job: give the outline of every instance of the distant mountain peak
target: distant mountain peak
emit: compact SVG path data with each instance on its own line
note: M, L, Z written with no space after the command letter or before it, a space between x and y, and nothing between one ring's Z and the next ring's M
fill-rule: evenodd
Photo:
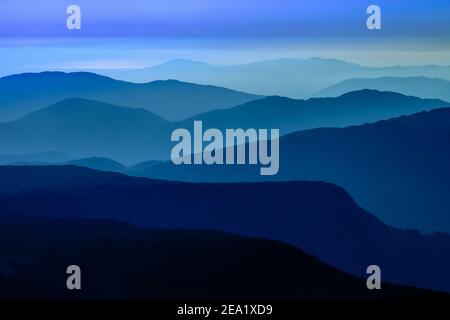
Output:
M326 62L333 63L346 64L350 65L359 66L358 64L351 62L350 62L343 60L331 58L325 58L316 56L314 57L308 58L307 61L318 62Z
M67 98L53 104L43 109L31 113L22 118L22 120L48 120L54 117L61 117L65 118L69 117L82 118L88 119L89 115L96 117L107 116L114 114L118 116L121 114L128 117L132 116L149 117L164 123L168 122L167 120L147 110L142 108L126 107L87 99L81 98Z
M367 96L367 97L371 96L372 97L376 96L379 97L390 97L394 96L401 97L407 97L404 95L399 93L388 91L383 91L371 89L360 89L362 90L357 90L345 93L339 96L339 98L359 97L358 98Z
M0 78L0 122L4 122L18 119L32 112L46 107L59 101L73 97L81 98L108 103L114 105L143 108L170 120L181 120L198 113L211 110L215 108L228 108L262 97L256 95L230 89L224 87L181 81L173 77L162 77L153 81L148 81L137 83L123 81L87 72L71 72L49 71L49 72L21 74ZM175 66L173 70L181 70Z
M122 164L114 160L104 157L93 156L95 157L90 157L86 158L71 160L64 164L85 167L90 169L106 171L115 172L121 172L126 170L126 167Z
M340 97L347 96L358 96L366 94L375 95L381 95L383 92L379 90L371 89L363 89L359 90L356 90L342 94Z
M439 99L447 101L450 101L450 81L438 77L416 76L397 77L393 76L385 76L381 77L357 77L344 80L320 90L313 96L320 97L334 97L339 96L347 92L356 91L363 89L369 89L374 90L394 92L408 96L415 96L420 98L433 99Z
M47 107L46 109L50 109L50 108L54 109L59 108L83 108L87 107L92 108L98 107L109 108L127 108L129 107L124 107L107 103L97 101L83 98L71 97L72 98L67 98L53 104ZM129 108L132 109L134 108Z
M192 60L186 59L182 59L176 58L178 59L172 59L158 65L157 66L179 65L183 65L202 66L209 66L211 65L205 62Z
M109 77L91 72L83 71L70 72L58 71L43 71L41 72L30 72L10 75L0 78L0 80L7 79L20 79L22 80L28 78L62 78L60 77L69 78L91 78L102 79L106 80L117 81Z

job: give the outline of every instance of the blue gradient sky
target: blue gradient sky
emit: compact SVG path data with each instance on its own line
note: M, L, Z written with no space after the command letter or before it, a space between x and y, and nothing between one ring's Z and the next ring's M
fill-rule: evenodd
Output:
M369 4L378 4L383 10L383 28L380 33L387 36L450 36L450 0L379 0L373 1L357 0L167 0L36 0L0 0L0 37L55 37L74 36L65 27L66 14L64 9L71 4L79 4L83 15L83 28L77 35L87 37L212 37L250 37L343 36L367 35L369 31L365 28L365 10Z
M450 0L379 0L375 1L351 0L140 0L0 0L0 76L19 72L66 69L131 68L150 66L175 58L198 60L216 64L232 64L285 57L294 58L305 58L316 56L341 59L374 66L393 65L450 64ZM378 4L382 10L382 31L369 31L366 27L366 9L369 4ZM82 10L82 30L69 31L66 27L66 7L71 4L78 4Z

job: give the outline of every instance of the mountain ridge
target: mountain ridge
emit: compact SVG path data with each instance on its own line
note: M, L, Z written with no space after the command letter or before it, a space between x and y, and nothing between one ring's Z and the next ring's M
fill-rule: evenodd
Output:
M118 173L104 172L73 166L34 167L0 166L0 199L3 211L16 215L75 218L107 218L151 228L212 229L246 236L271 239L298 246L306 252L339 269L360 276L365 276L366 267L375 263L381 266L385 280L397 283L450 291L450 279L447 274L450 263L450 235L429 236L404 231L387 226L374 216L359 207L345 190L331 183L302 181L255 183L187 183L135 178Z
M321 90L313 95L316 97L332 97L339 96L347 92L364 89L371 89L383 91L390 91L422 98L435 98L450 102L450 81L437 78L430 78L421 76L423 77L407 77L403 78L395 77L367 78L356 78L345 80Z
M76 98L71 98L56 103L11 122L0 124L0 131L1 153L11 154L34 153L49 150L56 150L64 153L76 155L80 158L94 156L111 158L128 163L135 162L140 159L143 161L154 158L159 159L166 159L169 152L169 140L172 126L170 122L144 109L118 106L95 101Z
M64 219L0 216L0 241L10 249L0 248L2 266L0 270L0 297L20 299L26 298L79 299L224 299L349 299L365 300L421 298L426 299L449 299L449 295L410 287L402 287L383 282L383 290L366 290L364 279L359 279L328 266L297 248L274 241L245 237L209 230L167 230L147 229L107 220ZM74 293L59 284L62 272L70 261L75 261L82 266L90 265L83 269L83 290ZM21 241L15 241L14 235L21 234ZM17 254L11 256L11 249Z
M256 93L267 96L272 95L279 95L294 98L307 98L322 89L347 79L361 77L398 76L396 77L417 76L439 77L450 81L450 66L427 65L423 66L401 66L375 67L365 66L341 60L315 57L306 59L290 58L275 59L231 65L215 65L201 62L183 61L185 60L168 61L161 64L140 69L118 70L114 71L108 70L98 70L98 72L115 78L132 80L138 82L146 82L151 80L175 78L181 80L204 84L212 84L242 91Z
M345 94L337 98L313 98L306 100L297 100L276 96L259 99L231 108L207 112L179 122L168 121L145 109L119 106L96 101L77 98L66 99L34 112L14 121L0 124L0 154L21 154L45 152L50 149L84 158L94 156L113 159L127 165L148 160L169 160L171 146L170 135L173 130L179 128L192 128L194 120L202 121L204 128L215 128L224 130L228 128L255 128L280 129L281 136L295 131L321 127L342 127L381 120L397 116L450 105L446 102L434 99L422 99L389 92L382 92L374 90L362 90Z
M180 120L196 113L219 108L229 107L262 97L212 85L202 85L174 80L157 80L146 83L135 83L118 80L91 72L75 72L69 73L48 71L40 73L30 73L7 76L0 78L0 122L13 120L54 103L69 98L81 98L130 107L141 107L170 120Z
M306 100L275 96L270 96L227 109L215 110L200 114L180 122L180 126L191 126L194 120L202 120L205 127L216 128L279 128L282 134L320 127L342 127L373 122L398 116L411 114L439 107L450 106L450 103L437 99L422 99L412 96L407 96L397 93L366 89L346 93L336 98L311 98Z
M414 228L424 231L450 231L450 220L448 216L450 204L446 195L449 191L447 182L450 177L450 171L448 165L450 158L448 143L450 135L450 108L446 107L362 125L349 126L344 128L319 128L290 133L280 138L280 170L277 176L269 177L261 177L254 166L176 166L168 162L159 164L135 175L172 180L203 182L212 182L312 180L321 180L335 183L345 188L356 200L359 204L391 225L406 228Z

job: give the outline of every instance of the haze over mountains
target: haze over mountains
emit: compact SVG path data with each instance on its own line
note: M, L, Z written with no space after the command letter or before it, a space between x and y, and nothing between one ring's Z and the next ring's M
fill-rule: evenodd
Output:
M212 65L201 62L186 60L172 60L157 66L141 69L117 70L96 70L96 72L108 75L118 79L137 82L146 82L159 79L174 79L203 84L210 84L263 95L277 95L295 98L305 98L313 95L322 89L348 79L366 77L372 78L389 76L394 77L436 77L446 80L450 80L450 66L440 66L436 65L416 66L368 67L340 60L318 58L306 59L277 59L237 65Z
M145 109L125 107L77 98L67 99L31 113L15 121L0 124L0 164L74 164L100 170L121 172L134 175L176 180L199 181L258 181L262 178L250 167L239 166L211 167L204 166L176 167L169 163L157 163L168 159L173 144L170 140L172 130L182 127L191 129L194 120L202 120L204 128L280 128L282 134L321 127L342 127L367 123L446 106L450 103L435 99L422 99L397 93L364 89L347 93L335 98L317 98L298 100L276 96L257 99L232 108L210 111L179 122L171 122ZM321 130L301 133L281 139L280 173L272 179L284 180L304 179L329 181L344 187L361 205L392 225L430 231L450 231L450 221L446 212L450 212L445 181L448 177L446 165L450 159L446 142L448 115L444 109L411 117L417 125L423 121L426 128L407 125L408 121L390 120L373 125L342 129L346 133L342 138L339 129ZM110 84L122 84L121 82L91 74L44 73L24 76L33 78L52 77L67 79L86 77ZM438 120L445 123L430 121L435 113Z
M0 199L3 211L12 215L76 218L109 218L152 228L199 229L213 229L248 236L272 239L295 245L333 266L359 276L365 276L367 266L375 263L381 266L384 280L423 287L450 291L450 279L447 272L450 267L450 236L443 234L425 236L413 231L403 231L389 227L359 207L343 189L334 185L318 182L300 182L220 184L197 184L152 180L70 166L36 167L0 166Z
M0 125L0 142L2 154L17 154L41 152L47 150L55 150L81 157L95 156L112 158L125 162L136 162L140 160L157 159L166 159L170 151L168 142L170 135L170 122L144 109L121 107L89 100L77 99L67 99L40 110L32 113L18 120Z
M246 297L335 297L339 289L344 297L374 297L359 289L359 280L323 265L327 264L357 276L366 276L367 265L376 264L382 267L383 280L450 292L450 236L446 234L425 234L397 228L414 228L424 231L450 231L450 187L450 109L447 101L450 68L441 66L370 68L337 60L315 58L306 60L285 59L235 66L216 66L179 60L148 69L125 71L123 76L147 79L141 84L120 81L90 73L47 72L0 78L0 119L12 119L0 124L0 164L15 164L0 167L0 201L2 208L0 237L6 242L28 230L11 255L0 253L0 286L10 295L18 295L17 286L33 294L41 281L51 280L45 274L69 259L65 242L81 261L98 265L107 261L125 270L123 292L96 290L107 285L97 269L95 288L84 297L160 297L162 291L169 298L177 287L188 297L203 297L205 292L236 299L236 290ZM283 136L280 141L280 172L274 177L259 176L259 166L238 165L216 166L176 166L166 161L174 144L169 136L175 128L192 129L194 120L202 120L204 128L279 128ZM174 78L202 83L216 83L250 92L305 96L331 85L321 94L338 96L300 100L277 96L264 97L218 87L199 85L172 80L148 82L153 76L157 79ZM212 229L247 236L277 240L286 243L249 239L207 231L150 231L98 218L114 220L157 229ZM152 281L145 273L150 268L160 290L170 282L169 290L148 291L134 285L137 280ZM422 291L388 286L387 295L428 295ZM75 230L84 230L85 238L77 236L56 218L69 218ZM231 277L255 281L251 291L233 283ZM53 283L44 290L48 297L66 296ZM219 249L236 255L231 264L216 254ZM100 236L101 256L95 256L95 247L87 244ZM276 273L264 287L257 286L263 276L271 272ZM217 276L223 281L212 288L205 275ZM184 271L178 266L187 257L191 258ZM143 177L189 181L183 182L152 180ZM48 259L44 250L55 253L55 259ZM183 282L182 274L199 283ZM318 257L322 263L304 254L301 250ZM54 239L43 236L55 229ZM31 283L26 281L30 276L39 279ZM114 268L103 276L113 277ZM131 260L134 270L125 269ZM264 260L254 259L259 251ZM304 286L308 279L316 285ZM301 283L302 291L292 287ZM155 259L167 264L154 264Z
M370 89L382 91L390 91L422 98L435 98L447 101L450 101L450 81L443 80L438 78L416 77L408 77L404 78L392 77L383 77L379 78L358 78L346 80L321 90L314 95L318 97L334 97L339 96L348 92L365 89Z
M95 157L88 157L90 158L77 159L59 163L60 165L64 164L65 165L71 165L85 167L93 169L102 171L119 172L125 172L129 169L122 164L116 161L107 158ZM146 170L151 166L146 167L142 167Z
M22 163L29 164L35 164L44 163L48 164L65 162L74 159L74 157L60 152L48 151L47 152L26 154L20 154L8 155L0 154L0 165L7 164L18 164Z
M15 121L0 124L0 154L6 155L39 153L53 150L72 155L76 158L97 157L104 157L128 164L150 160L167 160L170 156L170 151L174 144L170 140L170 133L176 128L192 128L194 120L203 120L204 127L224 128L279 128L282 134L305 129L320 127L354 125L449 105L439 100L408 97L395 93L364 90L346 94L337 98L318 98L306 100L296 100L279 97L268 97L229 109L208 112L180 122L170 122L149 111L142 109L123 107L82 99L67 99L35 112Z
M338 184L346 189L363 207L376 215L389 224L401 227L414 228L425 231L443 231L450 232L450 202L448 198L450 187L448 183L450 179L450 108L442 108L369 124L342 128L326 128L295 132L280 138L280 171L275 177L261 177L256 166L176 166L169 162L157 165L137 174L155 178L189 181L205 181L214 182L237 181L286 180L323 180Z
M371 122L414 113L439 107L450 106L447 102L435 99L421 99L414 97L410 97L391 92L382 92L374 90L359 90L361 91L350 92L336 98L313 98L306 100L296 100L288 98L274 96L252 101L240 106L223 110L216 110L197 115L180 123L181 127L192 127L193 120L202 120L204 127L224 129L229 128L279 128L281 133L285 134L290 132L321 127L341 127Z
M0 122L3 122L16 119L29 113L68 98L81 98L119 105L144 108L170 120L180 120L198 113L220 108L231 107L262 97L208 85L199 85L172 80L162 81L155 81L148 83L138 84L115 80L110 78L92 73L82 72L65 73L61 72L43 72L20 74L0 78Z

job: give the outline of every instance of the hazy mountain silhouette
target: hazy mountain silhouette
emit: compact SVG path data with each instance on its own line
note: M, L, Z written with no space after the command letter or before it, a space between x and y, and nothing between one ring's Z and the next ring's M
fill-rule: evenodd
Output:
M153 160L149 160L149 161L140 162L128 167L126 171L128 172L126 173L136 173L144 171L158 164L162 163L162 161Z
M223 129L230 128L280 128L282 134L300 130L320 127L341 126L371 122L391 117L449 105L441 100L426 100L394 93L369 90L362 90L343 95L337 98L318 98L306 100L296 100L279 97L269 97L228 109L208 112L180 122L170 122L146 110L118 106L82 99L67 99L30 114L16 121L0 124L0 154L17 154L42 152L52 150L75 155L79 158L92 157L110 158L128 165L149 160L169 160L171 147L175 144L170 141L171 130L182 127L192 129L194 120L203 120L203 126Z
M388 223L399 227L414 228L425 231L443 231L450 232L450 203L449 198L450 164L450 108L443 108L365 125L342 128L327 128L296 132L280 138L280 170L276 176L259 176L259 166L176 166L169 162L158 165L138 174L149 177L190 181L248 181L271 180L321 180L335 183L345 188L356 200L362 206Z
M14 156L0 156L0 165L34 166L63 165L71 165L88 168L101 171L117 172L132 175L138 175L152 167L163 162L164 161L152 160L137 163L133 165L127 166L121 163L111 159L103 157L91 157L69 160L70 158L58 153L49 152L45 153L32 155Z
M253 95L208 85L199 85L172 80L154 82L139 84L120 81L92 73L82 72L67 73L59 72L44 72L20 74L0 78L0 122L10 121L64 99L73 98L81 98L131 107L140 107L146 109L170 120L180 120L198 113L220 108L227 108L259 98L260 96Z
M170 152L170 122L148 111L141 109L122 107L81 99L67 99L30 114L16 121L0 124L0 153L7 154L34 153L46 150L57 150L61 152L78 155L80 157L89 157L93 155L100 157L108 157L119 161L130 162L142 161L154 158L167 159Z
M0 297L11 299L31 298L38 299L245 299L381 299L386 298L419 299L450 299L448 295L407 287L402 287L383 283L382 290L367 291L365 279L358 279L326 265L296 248L273 241L248 238L206 230L148 230L117 222L102 220L57 219L2 216L0 226ZM75 262L82 268L82 291L69 291L65 286L65 269ZM19 233L21 241L16 241Z
M73 156L59 152L51 151L44 152L31 154L0 155L0 164L23 163L45 163L49 164L65 162L75 158Z
M190 228L212 229L244 235L273 239L296 245L307 252L340 269L364 277L367 265L376 264L382 268L383 279L400 283L450 291L450 237L444 234L424 235L411 231L403 231L389 227L359 207L344 190L334 185L320 182L247 183L225 184L196 184L135 178L117 173L95 171L90 169L70 166L35 167L0 166L0 200L3 212L19 215L96 218L111 218L153 228Z
M402 115L410 114L439 107L450 106L447 102L435 99L422 99L391 92L382 92L374 90L361 90L348 93L336 98L314 98L306 100L297 100L281 97L269 97L253 101L240 106L224 110L217 110L197 115L180 123L182 127L193 128L193 120L202 120L204 127L227 129L225 128L280 128L283 134L295 131L320 127L341 127L386 119Z
M64 164L71 165L80 166L102 171L121 172L125 172L127 169L127 167L120 163L116 161L107 158L95 157L91 157L87 158L79 159L69 161ZM148 169L149 167L144 168Z
M71 165L89 168L91 169L103 171L116 172L132 175L140 174L142 172L147 170L155 165L163 163L163 161L151 160L137 163L133 165L127 166L121 163L111 159L102 157L87 157L89 158L77 159L65 162L53 163L53 165ZM52 165L52 163L41 163L41 165ZM24 163L21 165L33 165Z
M369 67L334 59L324 59L315 57L308 59L284 59L269 60L245 64L221 66L186 60L172 60L156 66L140 69L118 70L98 70L97 72L121 79L140 82L145 82L160 79L175 79L204 84L212 84L265 95L277 95L295 98L306 98L326 87L351 78L392 76L397 77L423 76L430 77L438 77L450 81L450 66L441 66L435 65L417 66Z
M348 92L365 89L373 89L383 91L389 91L424 98L435 98L450 101L450 81L443 80L438 78L416 77L399 78L397 77L384 77L375 79L361 78L351 79L340 82L324 89L314 95L318 97L336 97Z

